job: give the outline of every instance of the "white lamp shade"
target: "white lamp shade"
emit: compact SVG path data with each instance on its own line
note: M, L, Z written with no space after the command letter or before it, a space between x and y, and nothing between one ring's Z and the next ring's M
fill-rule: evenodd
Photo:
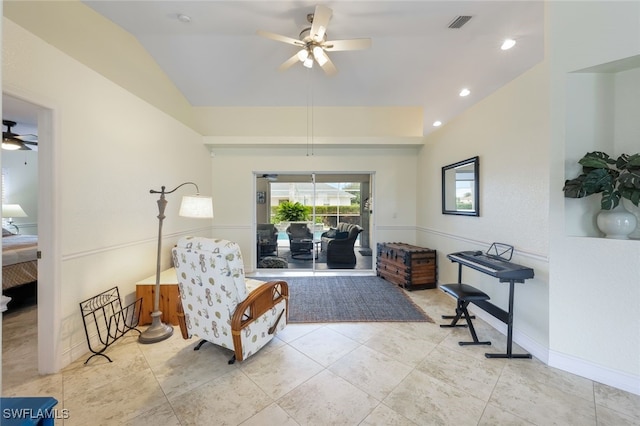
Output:
M19 204L2 204L2 217L9 218L23 217L27 217L27 215L24 211Z
M194 195L189 196L183 196L179 212L179 215L183 217L196 218L213 218L213 214L212 197Z
M313 54L316 60L320 66L323 66L328 60L328 58L326 54L323 49L319 46L315 46L313 49Z

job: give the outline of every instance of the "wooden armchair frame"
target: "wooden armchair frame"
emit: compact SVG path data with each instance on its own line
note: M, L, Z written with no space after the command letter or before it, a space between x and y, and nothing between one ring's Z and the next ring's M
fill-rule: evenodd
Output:
M285 319L288 323L288 301L289 297L288 284L284 281L269 281L252 291L245 300L238 305L231 319L231 330L233 338L234 348L235 353L234 358L239 361L243 361L241 333L244 329L269 310L275 308L275 306L283 300L285 300L285 309L279 315L276 323L271 326L269 330L269 334L273 334L283 314L286 315Z

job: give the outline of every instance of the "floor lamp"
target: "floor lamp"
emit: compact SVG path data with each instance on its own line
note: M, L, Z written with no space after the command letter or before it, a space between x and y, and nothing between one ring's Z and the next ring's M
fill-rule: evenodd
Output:
M173 333L173 327L169 324L162 323L162 313L159 308L160 294L161 252L162 246L162 227L165 217L164 213L167 202L165 198L165 194L171 194L184 185L194 185L196 188L196 195L188 196L183 197L179 212L179 216L194 218L213 218L212 197L200 196L198 186L192 182L185 182L170 191L165 191L165 186L162 186L160 191L154 190L150 190L150 194L160 194L159 200L157 201L159 213L157 217L159 221L156 272L156 280L154 298L154 309L151 315L152 319L152 323L139 337L139 343L155 343L169 338Z

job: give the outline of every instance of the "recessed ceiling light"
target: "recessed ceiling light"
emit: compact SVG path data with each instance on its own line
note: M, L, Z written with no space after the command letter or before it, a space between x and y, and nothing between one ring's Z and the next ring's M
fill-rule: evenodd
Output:
M507 50L512 48L516 43L516 41L512 39L505 39L501 47L502 50Z
M470 90L466 88L464 88L460 91L459 96L464 97L468 96L470 94Z
M180 22L186 23L190 23L191 21L191 17L187 15L183 14L179 14L178 13L177 18Z
M438 120L437 122L436 120L433 124L434 127L438 127L442 125L442 122Z

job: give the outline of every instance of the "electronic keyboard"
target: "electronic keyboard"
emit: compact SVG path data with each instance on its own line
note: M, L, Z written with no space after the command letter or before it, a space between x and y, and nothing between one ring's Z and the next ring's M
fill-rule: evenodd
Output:
M534 273L533 269L507 261L497 256L484 254L480 251L462 251L449 254L446 256L453 262L455 262L500 279L500 281L509 281L513 280L517 282L525 282L523 281L534 277Z

